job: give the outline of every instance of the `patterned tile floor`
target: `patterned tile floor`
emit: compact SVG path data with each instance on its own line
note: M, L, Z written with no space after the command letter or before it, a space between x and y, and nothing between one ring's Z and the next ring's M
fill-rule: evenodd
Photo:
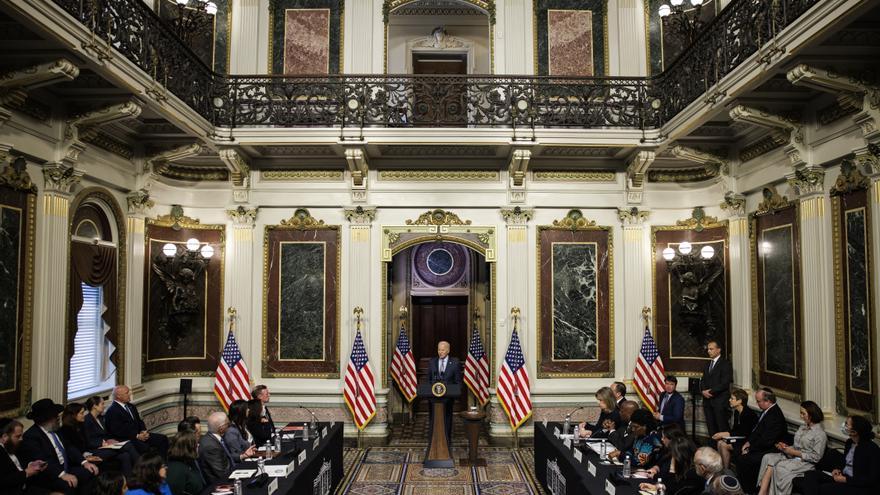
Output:
M389 447L376 447L365 449L346 449L344 457L345 476L336 493L341 495L544 495L543 491L536 481L533 470L534 462L532 449L517 449L489 447L485 434L481 435L481 456L487 460L487 467L461 467L456 459L466 455L466 443L463 428L459 427L453 433L454 455L457 467L450 469L427 469L422 466L427 446L427 417L421 418L417 416L412 424L393 427Z

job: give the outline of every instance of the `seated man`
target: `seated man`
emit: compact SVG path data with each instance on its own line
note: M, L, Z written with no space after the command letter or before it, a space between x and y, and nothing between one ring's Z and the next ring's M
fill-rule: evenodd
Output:
M703 493L709 493L714 480L726 475L724 471L722 460L720 454L711 447L702 447L696 450L694 457L694 467L698 475L705 480L705 488Z
M23 462L44 461L45 469L33 477L33 484L50 491L70 494L77 493L90 493L93 480L98 473L98 467L84 459L82 454L73 446L64 444L60 435L56 433L60 426L59 416L63 409L61 405L56 404L49 398L39 400L32 405L31 410L26 417L35 423L24 434L20 449Z
M677 383L677 379L674 375L669 375L665 378L664 385L664 391L659 398L659 406L658 411L654 413L654 417L660 422L660 426L664 427L671 424L676 424L685 432L684 410L685 408L685 402L684 398L680 393L676 391Z
M235 465L235 461L223 440L223 436L230 425L226 414L222 412L214 412L208 418L208 434L201 437L198 451L199 463L207 485L226 479Z
M630 421L632 415L634 411L638 410L639 406L635 401L625 400L619 403L619 412L621 420L621 426L610 433L608 437L609 440L616 450L624 452L629 451L632 447L635 437L632 432Z
M23 426L20 422L10 418L1 418L0 423L0 493L14 495L48 493L48 491L39 488L30 484L31 478L44 470L47 465L41 461L32 461L25 468L15 454L22 440Z
M758 472L764 455L776 450L775 445L783 439L787 431L786 422L782 412L776 403L776 396L770 388L763 387L755 392L756 403L762 411L757 423L743 445L740 454L733 459L736 466L737 476L746 492L751 493L757 491Z
M166 436L162 434L148 432L145 424L141 418L135 405L131 403L131 392L128 386L118 385L114 390L113 403L104 411L104 425L108 434L113 438L119 441L127 440L131 442L137 451L142 454L152 448L156 450L163 457L167 456L168 440Z

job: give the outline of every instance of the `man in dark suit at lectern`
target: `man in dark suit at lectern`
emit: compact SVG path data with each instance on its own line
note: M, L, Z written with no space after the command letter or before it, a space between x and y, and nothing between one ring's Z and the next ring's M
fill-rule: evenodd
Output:
M461 384L463 371L460 361L455 357L449 356L450 344L445 341L438 342L438 357L432 357L429 363L429 382L432 384L437 382L441 382L447 385L454 384ZM451 448L452 416L454 399L446 399L444 403L445 420L447 441ZM429 423L433 429L433 408L429 408Z

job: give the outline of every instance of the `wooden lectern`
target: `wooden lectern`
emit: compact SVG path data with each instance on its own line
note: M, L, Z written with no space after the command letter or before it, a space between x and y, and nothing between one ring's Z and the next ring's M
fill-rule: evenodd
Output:
M418 390L418 397L429 401L433 414L432 434L429 443L428 451L423 467L428 468L454 468L455 465L446 436L445 409L446 401L458 398L461 394L461 386L457 384L448 384L441 382L420 384Z

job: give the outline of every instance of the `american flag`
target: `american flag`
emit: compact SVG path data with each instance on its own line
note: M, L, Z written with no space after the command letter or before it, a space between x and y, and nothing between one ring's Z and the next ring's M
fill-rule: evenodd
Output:
M344 379L344 398L353 416L354 421L359 430L363 430L376 414L376 399L374 389L374 377L369 364L367 355L360 330L358 330L354 341L349 364Z
M464 369L464 382L478 399L482 406L489 400L489 367L480 336L479 331L473 329L472 336Z
M231 327L215 373L214 393L226 410L233 401L240 399L246 400L250 398L249 391L249 373L238 346Z
M397 384L401 392L409 403L416 397L417 384L416 369L413 355L406 331L402 324L390 366L391 375Z
M496 392L502 406L507 413L512 427L515 430L532 415L529 379L522 350L516 329L514 329L511 339L498 379Z
M651 412L655 412L657 407L659 395L664 389L665 371L663 363L649 328L646 326L644 337L634 372L634 387L641 398Z

